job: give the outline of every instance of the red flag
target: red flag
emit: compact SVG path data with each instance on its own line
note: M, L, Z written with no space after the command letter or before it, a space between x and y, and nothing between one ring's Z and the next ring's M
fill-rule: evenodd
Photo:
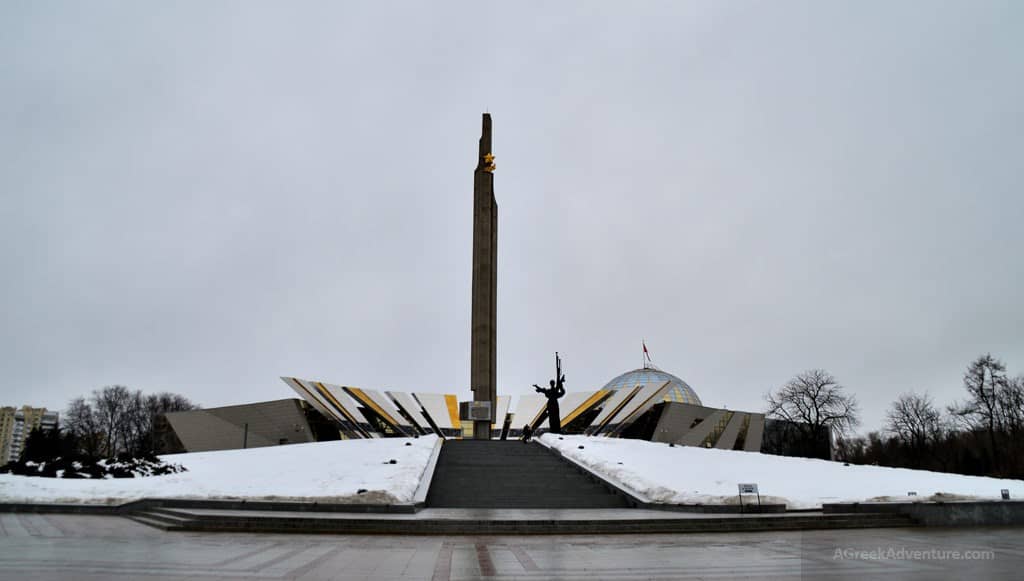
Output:
M645 343L646 342L642 340L643 352L648 361L651 361L651 359Z

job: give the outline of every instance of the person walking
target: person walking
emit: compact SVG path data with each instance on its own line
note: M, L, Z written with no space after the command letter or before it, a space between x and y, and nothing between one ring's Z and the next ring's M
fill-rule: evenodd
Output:
M524 443L528 443L532 440L533 430L529 424L525 424L522 430L522 434L521 438Z

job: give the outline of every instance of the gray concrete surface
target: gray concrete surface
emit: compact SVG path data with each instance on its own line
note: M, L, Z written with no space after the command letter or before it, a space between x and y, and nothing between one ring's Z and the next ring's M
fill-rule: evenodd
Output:
M485 536L435 537L166 533L117 517L84 515L0 514L0 579L145 579L297 579L302 580L349 579L378 580L551 579L821 579L1018 579L1024 567L1024 528L921 529L872 529L796 532L623 536ZM970 559L956 559L929 551L990 551Z

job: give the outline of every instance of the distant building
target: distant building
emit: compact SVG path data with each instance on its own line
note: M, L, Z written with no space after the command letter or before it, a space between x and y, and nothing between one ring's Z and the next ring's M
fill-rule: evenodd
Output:
M35 408L28 406L17 408L8 406L0 408L0 458L4 463L18 461L28 436L33 430L39 428L46 430L56 429L59 417L58 412L49 411L45 408Z

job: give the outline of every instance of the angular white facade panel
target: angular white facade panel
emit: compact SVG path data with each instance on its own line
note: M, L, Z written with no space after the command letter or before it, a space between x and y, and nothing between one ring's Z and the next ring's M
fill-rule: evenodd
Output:
M603 403L602 410L590 425L595 430L599 428L602 424L614 419L614 416L618 414L625 405L625 403L638 391L635 386L634 388L625 388L617 390Z
M438 428L442 429L455 430L461 429L460 423L453 423L452 415L445 394L414 392L412 395L420 404L425 412ZM457 416L457 402L456 404L456 418Z
M597 393L596 391L576 392L566 393L563 397L559 399L559 406L561 425L564 427L567 423L568 418L576 412L579 408L583 404Z
M344 417L330 406L315 389L311 389L296 378L284 377L280 378L305 401L311 405L326 417L338 421L345 421Z
M547 401L546 397L540 394L527 394L519 396L511 422L511 428L519 432L525 424L534 422L546 408Z
M655 404L660 402L669 386L669 381L656 384L645 384L639 391L608 424L603 433L612 433L626 426Z
M511 403L511 397L506 395L499 395L497 398L497 404L494 424L492 424L493 428L500 430L502 428Z
M430 424L422 414L420 405L409 393L392 391L384 392L403 410L411 417L416 426L425 431L431 431Z
M378 435L374 430L371 424L359 409L359 403L354 400L345 392L341 386L324 382L320 382L336 402L341 405L344 409L361 427Z
M361 391L375 403L394 420L397 425L403 428L411 428L410 422L403 417L398 411L390 399L380 392L370 389L361 389Z

